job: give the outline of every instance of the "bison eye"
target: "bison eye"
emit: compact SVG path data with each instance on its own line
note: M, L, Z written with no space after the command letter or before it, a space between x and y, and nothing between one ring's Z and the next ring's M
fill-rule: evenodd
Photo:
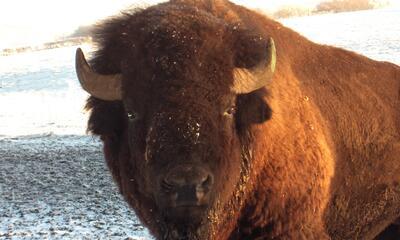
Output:
M137 120L138 116L138 114L134 112L128 112L127 115L129 121L133 121Z
M231 116L235 114L236 112L236 106L232 106L230 107L224 112L224 116Z

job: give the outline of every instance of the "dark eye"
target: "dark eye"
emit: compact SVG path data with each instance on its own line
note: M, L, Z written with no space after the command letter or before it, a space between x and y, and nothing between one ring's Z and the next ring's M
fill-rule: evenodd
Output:
M224 113L225 116L231 116L235 114L236 112L236 106L232 106L228 108Z
M137 113L133 112L128 112L127 115L129 121L133 121L137 120L138 116Z

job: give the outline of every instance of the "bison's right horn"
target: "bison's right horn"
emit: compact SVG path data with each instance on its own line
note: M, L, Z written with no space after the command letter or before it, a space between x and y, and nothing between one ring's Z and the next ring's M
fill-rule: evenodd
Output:
M256 66L250 69L244 68L236 68L233 73L234 77L234 83L231 90L237 94L243 94L252 92L265 86L271 81L275 70L276 62L276 50L274 41L271 37L268 42L267 49L266 48L267 53L267 57Z
M122 99L121 87L122 83L122 74L106 75L102 75L97 73L93 71L87 62L81 49L79 47L76 52L76 70L78 78L83 89L93 96L100 99L109 101L120 100Z

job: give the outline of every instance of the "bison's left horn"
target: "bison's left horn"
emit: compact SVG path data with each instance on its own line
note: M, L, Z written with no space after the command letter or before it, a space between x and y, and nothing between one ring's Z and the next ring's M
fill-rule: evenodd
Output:
M100 99L110 101L119 100L123 99L122 98L121 90L122 78L121 74L105 75L99 74L93 71L87 62L83 53L79 47L76 52L76 70L78 78L83 89L93 96Z
M275 70L276 62L276 50L274 41L271 37L268 42L267 50L267 57L256 66L250 69L244 68L236 68L233 73L234 79L234 83L232 89L232 91L238 94L250 93L251 92L261 88L267 85L271 80L273 76Z

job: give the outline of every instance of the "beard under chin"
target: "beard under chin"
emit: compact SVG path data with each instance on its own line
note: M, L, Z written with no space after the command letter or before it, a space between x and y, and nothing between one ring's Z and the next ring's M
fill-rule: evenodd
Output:
M207 233L205 230L205 226L194 226L182 224L170 224L169 226L164 229L163 240L206 240L207 238Z

